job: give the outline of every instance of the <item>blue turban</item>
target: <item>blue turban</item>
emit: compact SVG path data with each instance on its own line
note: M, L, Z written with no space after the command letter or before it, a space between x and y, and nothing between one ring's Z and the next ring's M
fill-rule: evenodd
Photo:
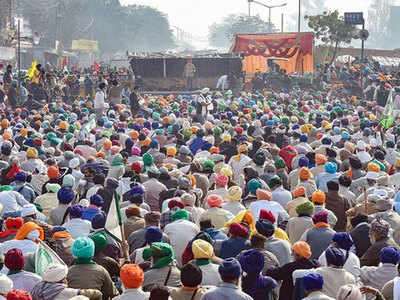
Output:
M95 249L95 245L92 239L91 239L87 237L81 237L76 239L72 247L72 254L79 259L79 258L88 259L92 258L94 255Z
M325 252L327 264L330 265L341 267L345 264L346 257L345 256L345 255L341 249L334 247L328 247Z
M347 131L343 131L341 135L343 139L348 140L350 139L350 136L348 132Z
M15 179L13 180L22 181L26 181L27 177L27 174L24 172L19 172L15 174L14 174L13 178Z
M227 258L220 264L218 270L221 276L222 277L226 276L230 278L240 278L241 276L242 271L240 263L234 258Z
M157 140L152 140L150 143L149 147L153 149L157 149L159 146L159 144Z
M77 205L73 205L68 208L68 212L71 217L77 218L81 218L82 216L83 210L81 206Z
M72 189L68 187L62 187L57 193L57 195L58 199L61 204L68 204L72 202L75 197L75 195Z
M104 201L102 197L103 196L101 196L97 194L90 196L90 204L93 205L94 205L98 207L102 207L104 205Z
M302 134L300 137L300 142L307 142L308 138L306 134Z
M138 185L133 186L128 193L128 200L132 199L134 197L140 196L144 197L143 196L145 192L142 186L138 184Z
M325 165L325 171L330 174L333 174L337 172L337 164L333 162L327 162Z
M241 266L244 272L249 273L258 274L263 270L264 266L264 256L260 251L253 249L245 251L243 254L240 255L239 260Z
M274 223L273 225L271 222L263 220L258 220L256 223L256 228L257 232L267 237L269 237L273 235L275 231Z
M91 222L92 226L93 229L97 229L104 228L105 226L107 217L105 212L101 211L99 213L94 216Z
M145 239L148 245L154 242L161 242L163 234L160 228L153 226L151 226L147 228L145 234Z
M51 233L52 235L57 232L63 231L67 231L68 230L64 227L60 226L54 226L51 231Z
M309 165L309 159L307 157L303 156L299 158L298 163L298 168L304 167L308 167Z
M133 145L134 147L134 141L130 138L128 138L128 140L127 138L125 142L125 146L127 149L131 149L132 147Z
M351 250L350 249L353 245L354 244L352 238L349 233L345 232L337 232L339 233L335 233L332 239L339 247L347 251Z
M399 252L396 248L392 247L385 247L381 250L380 255L381 264L382 263L388 263L396 265L399 261L400 260L400 256Z
M317 290L322 290L324 282L323 278L320 274L316 273L310 273L302 278L302 282L306 291Z

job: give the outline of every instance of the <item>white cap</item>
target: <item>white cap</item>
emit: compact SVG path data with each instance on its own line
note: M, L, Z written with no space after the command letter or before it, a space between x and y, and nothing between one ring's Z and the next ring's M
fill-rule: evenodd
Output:
M80 164L80 162L79 158L74 158L70 160L69 163L69 167L73 169L77 168Z
M384 198L388 197L388 192L386 190L382 189L375 189L374 192L374 194L379 195L381 197L386 197ZM375 171L374 173L376 173Z
M378 176L378 173L376 172L367 172L366 177L368 179L373 180L377 180Z
M211 90L207 87L206 87L202 89L201 92L203 94L209 93L210 91Z
M27 204L23 206L22 209L21 213L21 217L24 217L34 215L36 214L36 209L35 205L31 204Z
M66 278L68 273L68 267L64 265L54 263L50 263L47 267L45 271L42 275L42 277L43 281L56 283L54 282L59 282Z
M3 274L0 274L0 294L2 295L6 295L13 287L13 281L7 276Z
M360 140L361 141L358 141L356 146L357 148L358 149L364 151L366 150L366 143L364 141Z

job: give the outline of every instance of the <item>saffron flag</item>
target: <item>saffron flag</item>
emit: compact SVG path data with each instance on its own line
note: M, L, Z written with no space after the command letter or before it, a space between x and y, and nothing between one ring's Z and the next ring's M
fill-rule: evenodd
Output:
M36 68L37 64L38 66L37 60L34 60L31 65L31 66L26 75L28 78L32 78L34 76L34 72Z
M100 71L100 66L98 62L96 61L94 61L93 67L95 71L98 71L96 72Z
M393 100L393 89L391 89L389 94L388 97L384 110L382 114L382 119L380 123L385 129L387 129L392 126L395 120L395 118L393 112L393 105L394 107Z
M67 67L67 57L64 57L61 64L61 65L63 69L66 65Z

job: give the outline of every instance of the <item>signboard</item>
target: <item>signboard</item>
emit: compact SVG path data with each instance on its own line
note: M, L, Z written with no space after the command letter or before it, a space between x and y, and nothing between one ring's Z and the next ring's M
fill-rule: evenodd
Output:
M86 40L80 39L82 40L73 40L71 49L73 50L88 51L98 51L98 42L96 41L90 40Z
M345 23L348 25L363 25L364 23L363 12L354 12L350 13L345 13L344 15Z

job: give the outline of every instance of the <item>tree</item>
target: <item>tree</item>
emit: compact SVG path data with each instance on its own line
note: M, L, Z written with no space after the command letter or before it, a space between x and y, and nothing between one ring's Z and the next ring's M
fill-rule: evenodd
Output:
M73 39L82 39L97 40L101 51L106 54L113 54L118 51L123 52L127 50L144 51L161 51L175 47L172 31L167 16L158 10L147 6L122 6L119 0L18 0L18 9L24 18L28 20L33 30L38 32L42 35L41 45L47 47L54 47L54 41L59 40L65 49L70 48Z
M354 36L354 32L355 26L350 26L345 24L344 17L339 16L339 12L336 10L332 12L325 12L322 14L311 16L306 15L305 18L308 22L308 26L314 31L317 39L334 49L330 64L331 65L336 58L337 52L339 47L343 44L350 44Z
M388 46L388 42L390 38L391 29L390 31L391 6L394 2L391 0L373 0L370 6L368 13L368 21L367 28L370 33L370 37L367 43L371 45L375 48L384 48ZM397 41L397 36L395 38Z
M209 40L211 45L217 47L229 47L232 43L236 34L242 34L267 33L271 33L277 31L274 25L271 23L263 21L259 16L233 15L229 15L220 23L215 23L210 26L209 31Z

